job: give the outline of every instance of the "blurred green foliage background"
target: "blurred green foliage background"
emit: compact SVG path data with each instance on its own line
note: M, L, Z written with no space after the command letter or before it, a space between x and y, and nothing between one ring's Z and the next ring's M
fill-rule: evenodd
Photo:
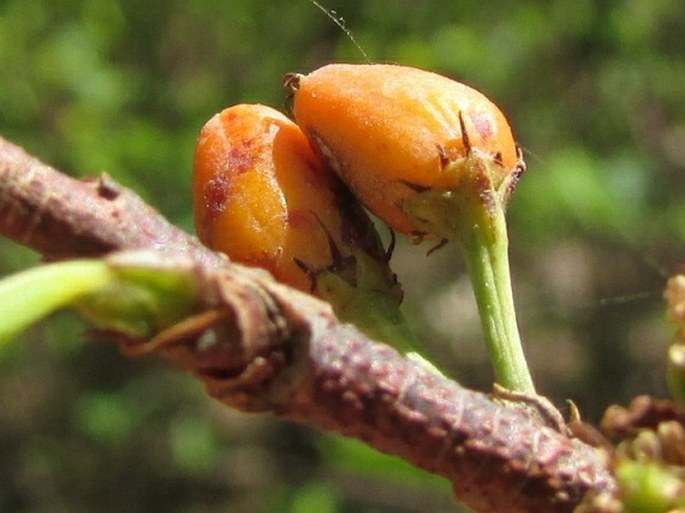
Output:
M142 195L176 223L191 231L190 170L195 137L203 123L222 108L242 101L282 106L286 97L280 78L290 71L306 72L331 61L395 62L439 71L481 89L507 112L530 165L516 193L509 214L513 273L521 327L539 389L559 403L572 397L590 421L597 422L606 406L641 393L665 395L664 355L671 334L660 295L666 277L685 260L685 4L678 0L552 0L491 1L327 0L368 56L363 55L335 23L307 0L168 0L0 0L0 134L75 177L107 172ZM63 312L34 328L0 353L0 512L218 512L364 513L455 512L446 484L355 444L263 416L248 416L229 411L205 397L199 383L154 359L127 360L109 343L93 339L76 317ZM406 289L406 309L440 363L466 385L487 390L492 379L468 282L456 249L450 246L426 258L427 247L404 244L395 253L395 267ZM38 255L5 240L0 241L0 273L6 274L38 263Z

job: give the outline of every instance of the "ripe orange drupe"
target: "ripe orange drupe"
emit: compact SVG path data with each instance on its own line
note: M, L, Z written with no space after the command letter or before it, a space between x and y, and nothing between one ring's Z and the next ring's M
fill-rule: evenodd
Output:
M243 104L227 108L209 120L202 129L197 143L194 164L193 189L196 228L201 241L213 249L224 252L234 261L268 270L279 280L301 290L324 294L316 275L325 271L333 272L357 287L356 265L362 251L389 289L396 290L397 302L401 296L394 275L390 272L382 243L369 218L335 175L313 151L298 126L278 111L263 105Z
M449 191L459 189L464 178L460 164L473 149L492 160L492 185L496 189L519 168L519 153L507 120L502 113L485 95L465 85L435 73L403 66L380 64L367 65L345 64L331 64L318 69L307 75L289 74L285 81L293 90L295 119L314 147L332 166L363 204L398 232L413 235L418 239L444 236L425 231L407 211L407 200L420 190Z

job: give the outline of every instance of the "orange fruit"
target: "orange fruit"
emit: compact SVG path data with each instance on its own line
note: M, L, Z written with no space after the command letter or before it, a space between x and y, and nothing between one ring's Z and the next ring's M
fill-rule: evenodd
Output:
M522 169L518 148L505 116L486 96L472 88L438 74L404 66L381 64L330 64L307 75L289 74L284 81L293 89L293 112L297 123L319 154L328 162L364 205L396 231L414 236L416 240L443 236L438 233L426 233L426 226L420 223L408 211L408 200L419 191L452 191L462 187L466 158L474 150L491 162L492 186L497 190Z
M267 269L280 281L304 291L312 290L316 273L325 269L333 269L351 282L355 280L354 270L346 274L346 264L353 264L355 251L363 251L385 268L384 273L392 283L396 283L394 276L389 270L383 246L369 218L335 175L313 151L298 126L281 113L267 106L242 104L228 108L217 114L201 129L194 160L193 191L196 230L201 241L210 248L223 252L236 262Z

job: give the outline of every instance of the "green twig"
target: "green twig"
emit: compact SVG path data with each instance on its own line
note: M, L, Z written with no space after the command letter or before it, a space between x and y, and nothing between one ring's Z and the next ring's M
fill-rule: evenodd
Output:
M510 390L526 393L534 394L535 390L523 351L517 324L508 260L508 241L504 211L499 202L495 203L494 208L481 212L481 218L487 217L487 222L475 222L465 228L460 235L461 246L466 258L484 332L498 384Z
M6 342L33 323L60 308L75 307L99 328L117 331L132 337L143 337L150 336L191 314L196 300L196 290L188 263L173 262L163 254L140 251L116 254L101 260L77 260L48 264L21 272L0 281L0 316L3 320L0 330L0 344Z
M95 260L76 260L46 265L27 270L6 278L0 281L0 318L4 319L0 325L0 344L6 342L33 323L60 308L72 304L84 296L102 288L112 280L113 274L104 262Z
M523 351L517 325L508 260L508 240L505 216L505 210L510 185L507 179L497 185L494 181L500 164L492 157L473 149L466 157L450 164L445 173L453 172L460 177L458 185L447 191L431 189L419 192L407 202L407 210L427 232L459 243L465 255L477 303L486 342L494 368L496 382L506 389L527 394L536 394Z

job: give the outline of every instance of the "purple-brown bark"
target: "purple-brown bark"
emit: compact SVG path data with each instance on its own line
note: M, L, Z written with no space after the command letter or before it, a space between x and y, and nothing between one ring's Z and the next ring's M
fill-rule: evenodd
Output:
M374 447L396 455L452 481L457 498L484 512L570 512L588 492L613 491L616 485L599 451L481 393L470 391L430 370L425 364L404 357L386 345L375 343L351 326L339 323L325 303L276 283L268 274L233 264L202 246L196 239L174 227L136 195L105 178L81 182L61 174L0 137L0 233L42 253L48 260L101 255L112 251L147 248L183 255L194 262L207 308L220 313L191 336L153 347L204 381L210 394L224 403L244 411L271 411L282 417L362 439ZM210 332L216 337L211 345L195 343ZM150 346L128 346L129 351L143 351Z

